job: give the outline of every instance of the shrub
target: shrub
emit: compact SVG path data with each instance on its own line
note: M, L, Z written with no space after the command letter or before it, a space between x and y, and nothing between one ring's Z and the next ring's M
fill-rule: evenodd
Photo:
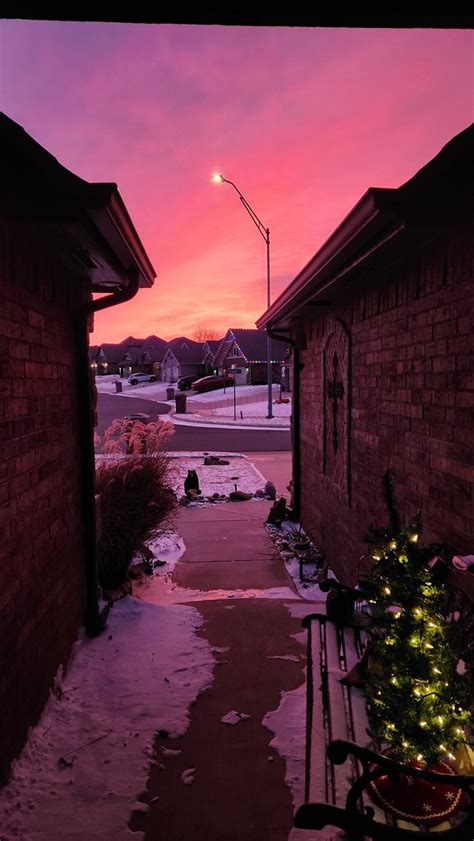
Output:
M176 507L176 497L170 482L170 461L163 449L174 427L159 422L147 424L123 420L114 421L104 435L103 449L110 457L99 461L96 471L96 491L101 497L101 511L102 531L98 546L99 576L101 584L106 590L120 586L127 577L128 568L133 555L143 547L144 543L157 535L162 529L170 524Z

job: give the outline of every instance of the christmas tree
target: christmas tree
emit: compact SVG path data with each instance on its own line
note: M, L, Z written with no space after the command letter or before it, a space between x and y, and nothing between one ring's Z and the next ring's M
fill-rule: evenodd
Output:
M440 546L420 546L421 518L419 514L408 528L402 527L395 503L391 476L387 471L383 477L384 494L389 516L388 528L370 528L367 539L374 564L369 579L365 584L370 606L367 683L366 690L373 736L379 744L390 746L392 756L403 762L414 760L427 765L442 757L454 758L452 752L455 746L467 742L466 727L472 720L468 709L469 687L457 668L458 660L450 644L450 627L442 612L446 592L434 573L433 561Z

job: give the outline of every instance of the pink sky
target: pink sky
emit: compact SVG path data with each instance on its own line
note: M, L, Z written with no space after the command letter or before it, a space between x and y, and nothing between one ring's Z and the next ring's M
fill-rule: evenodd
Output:
M1 108L70 169L89 181L116 181L158 275L153 290L141 290L135 300L97 315L91 342L118 341L128 335L170 337L191 333L199 326L215 328L222 335L228 327L251 327L266 307L265 244L229 185L213 185L209 179L215 170L234 181L271 232L272 301L295 276L369 186L396 187L432 158L450 138L472 122L474 32L467 30L400 30L116 24L0 20Z

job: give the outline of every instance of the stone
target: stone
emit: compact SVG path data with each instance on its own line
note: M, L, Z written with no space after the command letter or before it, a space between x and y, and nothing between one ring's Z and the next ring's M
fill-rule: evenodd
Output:
M277 502L276 500L270 511L266 522L274 525L281 528L281 524L286 518L287 513L286 508L286 501L285 497L281 497Z
M270 481L267 481L264 490L265 494L269 499L274 500L276 499L276 489L274 483Z
M200 494L199 481L197 474L195 470L188 470L187 476L184 482L184 492L188 495L190 491L194 492L198 495Z
M252 494L249 494L242 491L232 491L229 495L229 499L236 501L246 501L252 499Z

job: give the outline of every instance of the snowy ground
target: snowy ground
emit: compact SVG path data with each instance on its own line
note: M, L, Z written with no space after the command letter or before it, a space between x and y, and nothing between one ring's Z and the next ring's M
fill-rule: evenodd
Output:
M139 599L127 597L114 604L105 633L94 639L84 638L76 644L66 677L57 683L38 725L31 730L25 750L14 764L10 783L0 793L0 841L119 841L144 837L127 829L131 813L149 809L141 800L151 765L158 763L153 742L157 731L164 730L174 737L187 731L190 706L204 689L212 685L213 648L197 634L203 621L197 610L187 603L213 599L277 598L285 600L285 607L298 619L311 612L324 610L325 595L313 590L301 594L315 602L302 601L290 588L200 591L180 588L173 582L172 570L186 548L180 536L169 531L150 544L156 560L163 561L146 580ZM296 690L282 693L279 709L268 712L261 723L275 734L271 744L286 760L286 778L296 807L304 800L304 777L306 688L304 684ZM239 475L239 487L264 484L264 479L247 458L229 454L230 468L210 467L208 478L200 454L173 454L180 482L190 466L197 467L202 489L229 484L228 474ZM288 841L305 841L307 833L292 829ZM306 642L306 631L293 635L303 647ZM166 755L159 760L166 769ZM227 609L236 609L234 602Z
M84 639L78 643L69 671L56 695L52 694L39 724L31 731L26 748L14 765L10 784L0 792L1 840L6 841L116 841L143 838L141 833L132 833L127 826L138 797L145 787L153 752L154 737L157 730L164 729L176 736L186 731L189 719L188 708L202 690L211 684L214 661L211 647L195 633L203 623L200 614L190 606L167 607L128 597L114 604L105 633L94 639Z
M217 455L222 459L230 463L226 465L204 465L204 457L202 452L188 453L184 456L178 452L172 452L168 454L172 460L172 471L174 478L174 488L179 497L184 493L184 481L189 470L196 470L202 495L211 496L215 493L227 495L234 490L236 484L238 490L253 494L258 489L264 489L265 479L248 458L240 454L230 453L218 453L213 451L211 455ZM231 477L237 477L235 483Z
M223 465L205 465L203 452L188 452L184 454L180 452L168 451L167 455L170 459L172 484L173 488L179 499L184 493L184 482L189 470L195 470L198 476L200 488L203 498L218 493L225 496L236 489L252 495L258 489L264 490L265 478L253 464L248 457L239 453L231 453L214 451L210 454L230 463ZM100 453L96 455L96 462L130 458L124 454L112 455ZM206 504L205 498L203 501L195 504ZM256 504L260 500L255 498Z
M268 391L266 385L256 386L236 386L236 417L234 421L234 399L233 388L219 389L200 394L188 391L184 392L187 398L187 413L175 415L175 400L167 400L167 384L159 382L151 383L141 383L135 386L130 386L126 380L122 380L122 396L156 400L168 404L176 421L219 424L258 426L288 428L291 411L291 399L289 394L285 392L281 395L285 399L289 399L289 403L279 403L280 395L280 385L273 385L272 419L267 419L268 405ZM115 394L115 381L120 379L112 375L96 380L98 392Z

